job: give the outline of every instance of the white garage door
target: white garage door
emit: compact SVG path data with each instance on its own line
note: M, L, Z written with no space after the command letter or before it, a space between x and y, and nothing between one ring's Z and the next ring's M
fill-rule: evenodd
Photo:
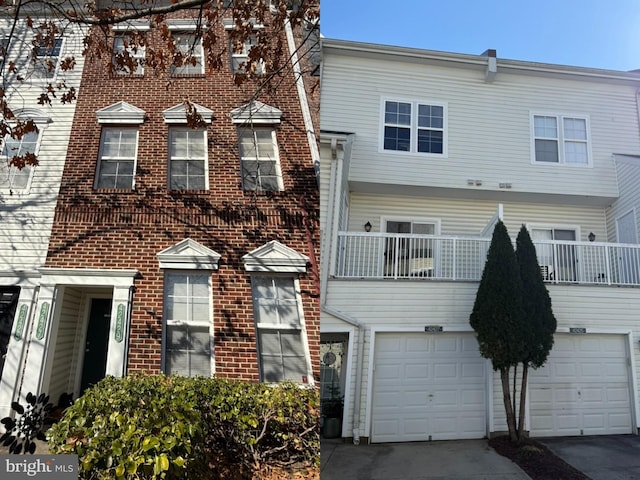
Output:
M631 408L628 367L627 362L627 338L623 335L604 335L592 334L580 335L556 334L554 346L545 366L537 370L531 370L529 389L530 404L531 434L537 436L560 436L614 434L627 434L632 432Z
M373 381L373 397L371 442L425 441L432 440L481 438L486 435L486 362L480 355L474 334L446 333L427 334L423 333L376 333Z

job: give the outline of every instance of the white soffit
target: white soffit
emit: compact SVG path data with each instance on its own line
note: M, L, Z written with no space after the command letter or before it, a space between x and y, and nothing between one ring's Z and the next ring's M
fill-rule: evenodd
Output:
M256 272L281 272L302 273L306 272L306 267L310 258L274 240L242 256L242 260L245 266L245 271Z
M217 270L219 260L221 255L191 239L187 238L176 244L158 253L157 256L159 262L160 268L167 269L188 269L211 270Z

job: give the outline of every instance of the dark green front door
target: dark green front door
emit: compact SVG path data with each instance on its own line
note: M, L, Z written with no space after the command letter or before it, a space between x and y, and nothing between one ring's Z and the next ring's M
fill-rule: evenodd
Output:
M112 300L108 299L92 299L91 304L89 322L86 339L81 385L81 393L105 377L106 367Z
M18 300L20 288L18 287L2 287L0 290L0 378L2 375L3 370L12 328Z

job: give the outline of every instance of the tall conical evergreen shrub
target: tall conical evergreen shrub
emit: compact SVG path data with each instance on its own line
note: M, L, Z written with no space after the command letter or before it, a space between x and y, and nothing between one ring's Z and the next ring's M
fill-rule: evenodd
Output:
M553 313L550 297L542 277L534 245L525 226L523 224L516 240L516 256L519 268L523 291L522 302L528 337L528 350L526 354L521 360L523 364L523 370L521 387L520 412L518 423L518 437L522 438L524 419L524 408L526 397L526 387L529 367L536 369L544 365L553 346L553 336L556 329L557 323Z
M511 402L509 383L509 371L528 355L528 341L522 301L522 286L518 265L513 247L506 228L501 220L495 226L482 276L470 318L470 324L476 332L481 355L491 360L494 370L500 371L509 434L512 441L518 442L514 407Z

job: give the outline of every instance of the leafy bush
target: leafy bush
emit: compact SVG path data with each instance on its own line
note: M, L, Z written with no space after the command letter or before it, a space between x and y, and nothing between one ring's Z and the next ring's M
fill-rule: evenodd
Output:
M108 377L90 389L69 408L61 420L48 431L48 439L52 453L70 453L79 455L79 468L82 478L112 479L137 478L185 478L188 464L199 461L193 449L194 443L203 440L203 431L189 379L178 377L152 376L118 378Z
M107 378L89 390L68 409L61 421L47 433L52 453L74 453L79 455L81 479L130 479L229 478L231 472L240 478L251 478L251 473L267 465L317 465L319 460L318 395L314 389L304 389L292 384L270 385L221 379L174 377L155 375L120 378Z

